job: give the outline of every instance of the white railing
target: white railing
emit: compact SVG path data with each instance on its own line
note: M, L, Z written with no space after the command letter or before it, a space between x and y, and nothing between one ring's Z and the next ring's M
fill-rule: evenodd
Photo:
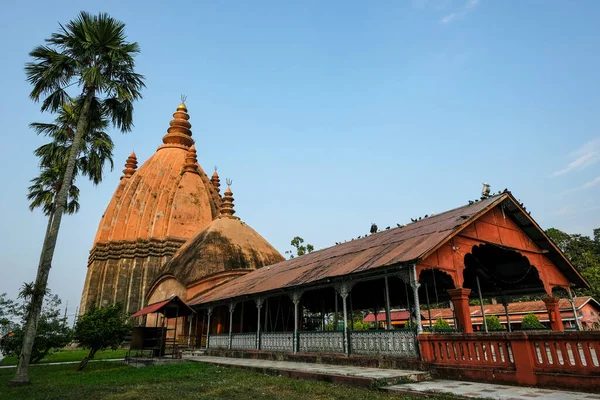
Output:
M266 333L260 333L260 350L283 352L289 352L293 351L293 342L294 338L293 332L270 332Z
M375 355L376 354L406 357L418 357L415 334L411 331L393 330L377 330L375 331L351 331L349 335L350 347L350 353L355 354Z
M308 331L306 332L299 332L299 352L337 353L344 353L344 333L341 331Z
M209 339L208 348L225 348L225 349L229 348L229 335L227 334L210 334Z
M237 334L232 334L231 349L238 350L256 350L256 333L239 333Z

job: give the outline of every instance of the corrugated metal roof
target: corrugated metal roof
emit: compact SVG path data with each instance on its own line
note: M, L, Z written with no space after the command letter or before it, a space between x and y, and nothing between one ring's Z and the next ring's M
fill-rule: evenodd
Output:
M464 206L414 222L403 227L387 230L358 239L265 267L237 278L191 300L189 304L194 305L220 301L227 299L318 283L329 279L415 261L440 244L472 219L496 205L509 195L501 194Z
M382 231L368 236L255 270L198 296L190 301L189 305L197 305L218 302L234 298L320 284L339 277L369 272L377 269L416 262L426 257L473 220L501 203L508 214L535 242L539 247L549 251L546 255L568 279L579 287L590 287L587 283L544 232L516 201L509 191L417 221L402 227Z

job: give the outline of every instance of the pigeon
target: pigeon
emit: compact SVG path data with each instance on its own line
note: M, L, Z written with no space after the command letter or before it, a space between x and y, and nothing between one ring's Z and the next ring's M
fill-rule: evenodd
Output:
M371 224L370 233L372 234L376 233L378 230L378 228L376 224L374 223Z
M424 217L424 218L428 218L429 215L427 213Z
M414 222L412 223L417 222L417 220L412 218L411 217L411 222Z
M386 230L389 230L390 228L390 226L388 226L387 225Z
M469 205L475 204L474 203L474 201L470 200L468 201Z

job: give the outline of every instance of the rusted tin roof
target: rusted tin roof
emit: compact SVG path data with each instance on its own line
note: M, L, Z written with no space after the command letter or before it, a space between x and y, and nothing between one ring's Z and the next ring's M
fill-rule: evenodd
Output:
M507 192L480 201L420 220L402 227L387 230L285 261L256 270L192 299L188 304L195 305L216 302L228 299L319 283L333 278L370 271L379 268L415 262L442 243L454 233L474 218L484 213L509 196Z

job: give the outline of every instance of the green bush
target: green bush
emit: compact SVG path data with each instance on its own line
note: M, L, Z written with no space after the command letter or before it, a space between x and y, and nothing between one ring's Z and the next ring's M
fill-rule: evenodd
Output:
M451 326L449 324L445 319L441 318L437 319L433 326L433 331L436 332L440 332L452 330Z
M523 317L521 328L524 329L547 329L539 320L536 315L532 314L528 314Z
M492 315L490 316L486 316L486 322L488 330L489 331L499 331L504 330L504 328L500 322L499 318L496 316Z

